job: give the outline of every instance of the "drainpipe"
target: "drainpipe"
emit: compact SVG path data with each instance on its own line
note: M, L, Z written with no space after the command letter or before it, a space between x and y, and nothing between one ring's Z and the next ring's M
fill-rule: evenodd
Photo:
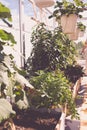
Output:
M25 64L25 35L24 30L25 32L24 27L24 0L19 0L19 23L20 37L20 53L22 54L21 58L20 56L21 68L24 68Z

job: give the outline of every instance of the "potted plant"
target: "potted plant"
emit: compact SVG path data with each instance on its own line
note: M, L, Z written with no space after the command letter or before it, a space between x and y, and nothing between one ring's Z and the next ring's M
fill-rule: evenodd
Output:
M68 108L70 112L71 113L67 113L72 115L72 117L77 116L76 110L75 109L75 105L73 101L75 101L72 98L72 93L70 88L71 84L67 78L65 77L63 72L59 70L55 70L57 71L49 72L39 71L37 72L37 76L33 76L30 80L30 83L35 86L36 91L33 91L33 94L30 90L29 97L30 95L29 99L31 107L38 108L45 108L43 107L50 109L50 110L54 108L60 108L60 109L62 113L63 106L64 108L66 104L68 104Z
M61 112L61 129L62 130L65 128L65 119L67 115L71 115L72 119L73 117L77 117L78 119L78 114L75 108L75 104L73 99L72 96L72 92L70 88L70 83L64 75L62 71L58 70L55 71L51 72L48 72L40 71L36 74L38 75L33 77L30 79L32 85L34 85L36 89L36 92L33 92L33 95L30 91L29 96L30 96L29 99L31 107L36 108L47 108L49 111L54 110L54 111L57 110L59 112Z
M79 17L81 18L83 16L79 14L81 13L79 12L83 12L83 7L86 6L82 3L80 3L77 7L76 3L66 2L68 1L60 2L57 1L55 7L55 9L52 16L50 17L56 17L56 20L59 20L60 18L60 24L62 27L63 32L66 33L71 33L75 32L75 29L78 16Z

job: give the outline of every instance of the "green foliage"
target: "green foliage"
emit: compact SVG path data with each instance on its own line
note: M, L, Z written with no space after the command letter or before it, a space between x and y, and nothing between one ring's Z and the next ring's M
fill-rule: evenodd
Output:
M83 2L77 2L79 3L75 2L77 3L67 2L66 0L62 2L57 1L55 6L54 9L53 14L49 17L52 18L50 17L55 17L57 20L61 18L60 17L63 15L65 15L69 16L70 14L74 14L79 15L77 16L81 18L83 16L79 13L82 12L83 12L83 7L85 7L85 3L84 5ZM77 7L77 5L78 5L78 6Z
M16 104L17 108L21 109L22 110L28 109L30 107L29 102L26 95L25 91L22 90L23 94L23 98L18 98L20 99L16 102L15 106Z
M31 54L32 55L28 58L26 66L27 65L26 69L30 75L35 75L35 72L39 71L37 70L53 71L57 69L58 68L67 68L65 67L69 64L72 64L75 59L74 54L75 54L75 50L74 43L68 39L68 37L64 34L63 33L61 29L62 28L55 28L53 31L47 30L46 26L42 23L41 24L37 26L35 30L33 31L31 39L31 44L32 42L33 48Z
M16 94L15 100L16 102L20 100L20 99L23 100L24 95L23 91L20 86L16 86L16 88L14 88L13 93L15 96Z
M30 97L29 99L31 99L30 101L31 107L46 107L51 108L53 106L57 106L58 108L58 104L62 105L63 107L67 102L68 106L68 110L69 109L71 114L75 116L76 114L75 106L74 101L72 98L72 93L70 89L70 84L69 82L64 75L59 69L58 71L50 72L46 72L48 73L41 71L40 71L36 74L39 76L32 77L31 80L30 79L32 85L34 85L37 91L35 93L34 91L29 93Z
M83 70L83 66L82 68L81 66L77 64L78 65L68 65L66 69L64 71L66 76L69 80L70 82L75 83L81 76L82 78L84 74Z
M9 8L8 8L0 2L0 18L3 19L1 18L6 18L10 21L12 21L10 9L9 11Z
M84 7L86 4L81 0L72 0L75 2L76 6L79 6Z
M22 74L23 74L22 70L17 68L17 67L14 62L14 56L13 58L12 54L7 55L3 50L4 46L12 46L16 43L13 35L2 29L0 29L0 123L3 120L8 119L12 114L16 114L15 113L12 109L12 106L13 104L22 109L24 108L28 108L29 106L24 88L26 86L30 88L34 88L33 87L25 78ZM4 21L3 22L7 23L8 22L4 20L10 20L11 22L11 15L10 10L1 3L0 4L0 19ZM9 98L9 102L7 101ZM8 23L7 25L9 25ZM20 102L21 100L21 104Z
M26 86L31 88L31 86L33 90L33 87L22 75L18 74L18 72L14 69L13 65L14 66L13 60L12 60L9 58L11 57L6 55L3 59L2 63L0 63L0 86L1 90L0 97L3 98L1 97L6 98L8 95L10 99L11 104L12 102L15 103L20 100L24 100L24 92L22 87Z
M86 30L86 26L81 22L78 22L77 24L77 28L81 30L79 31L85 31Z
M14 36L10 33L9 33L4 30L0 29L0 39L5 41L3 41L6 45L6 41L10 42L8 41L10 41L13 46L15 43L16 43L14 39Z

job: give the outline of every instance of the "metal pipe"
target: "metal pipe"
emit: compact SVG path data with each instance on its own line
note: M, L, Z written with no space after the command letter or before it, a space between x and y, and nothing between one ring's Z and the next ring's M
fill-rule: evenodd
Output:
M24 14L24 0L19 0L19 23L20 37L20 53L25 57L25 38L24 27L24 23L23 19L25 18L23 18ZM20 57L21 67L24 68L25 60L26 59L22 57Z

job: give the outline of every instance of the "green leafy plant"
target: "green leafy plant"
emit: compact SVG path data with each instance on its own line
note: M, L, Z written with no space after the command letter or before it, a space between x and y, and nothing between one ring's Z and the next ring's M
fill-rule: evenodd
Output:
M7 19L10 21L12 21L11 13L9 8L8 8L0 2L0 19L6 18Z
M33 46L33 48L31 54L27 61L26 65L26 69L29 74L29 76L36 75L35 72L37 72L39 70L52 71L58 68L67 68L65 67L69 64L72 64L75 59L74 55L76 51L74 46L74 42L70 41L66 35L62 32L61 28L56 28L52 31L48 30L44 24L42 23L38 25L33 32L31 38L31 42Z
M14 39L14 36L10 33L9 33L4 30L0 29L0 37L3 42L4 45L5 44L7 43L7 45L10 44L10 45L14 45L16 43ZM4 40L5 41L3 41L3 40Z
M77 80L81 77L83 77L84 74L83 67L77 64L78 65L68 65L66 69L65 68L64 72L66 76L69 80L71 82L75 84Z
M69 16L71 14L75 14L79 17L81 18L83 16L79 13L82 12L83 12L83 7L85 7L85 4L82 2L78 3L78 4L75 2L76 3L68 2L66 0L62 2L57 1L56 4L54 8L56 10L53 11L53 15L52 15L48 18L55 17L57 20L60 19L61 16L64 15ZM78 6L77 7L77 5L78 5Z
M15 111L12 110L13 106L11 105L17 106L22 109L24 109L29 107L29 105L27 101L26 92L25 94L24 87L26 86L30 88L32 87L33 89L33 86L27 81L23 75L23 71L20 69L18 69L14 62L14 56L13 58L12 54L7 55L3 50L4 48L4 46L12 46L17 43L16 42L13 35L2 29L0 29L0 122L4 121L2 120L7 120L11 117L12 119L12 116L10 115L14 114L15 116ZM1 3L0 4L0 19L4 22L9 26L5 20L11 21L12 19L11 14L9 9ZM21 102L19 106L18 102ZM26 106L25 104L26 101ZM20 106L21 104L21 108Z
M72 93L70 89L70 83L66 78L63 73L59 69L58 71L50 72L44 73L46 72L40 71L39 71L35 77L31 78L30 82L35 86L36 90L36 92L33 91L32 93L30 90L30 99L29 97L30 101L31 107L38 108L44 107L52 109L50 108L54 107L52 106L59 107L60 105L63 106L67 103L68 104L68 108L70 112L69 114L72 114L72 117L74 117L78 115L76 110L75 107L74 100L72 98Z
M86 30L86 26L81 22L78 22L77 24L77 28L81 31L85 31Z

